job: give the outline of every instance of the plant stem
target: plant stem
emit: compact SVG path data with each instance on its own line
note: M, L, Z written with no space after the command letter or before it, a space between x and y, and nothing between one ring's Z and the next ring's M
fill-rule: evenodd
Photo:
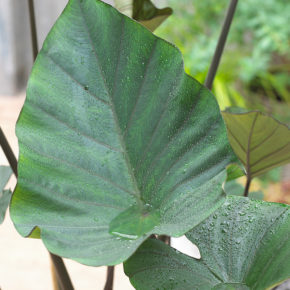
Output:
M29 8L30 22L31 36L32 44L33 56L33 60L35 60L38 53L38 45L37 36L36 23L34 9L34 0L28 0Z
M58 283L62 288L62 290L73 290L74 288L71 281L65 266L63 261L62 258L51 253L50 254L51 260L54 266L55 272L56 275L58 279Z
M244 197L248 197L250 185L251 183L251 177L249 176L247 176L247 180L244 192L243 196L244 194Z
M165 243L165 244L170 245L171 241L170 237L165 235L159 235L158 238L160 240Z
M52 259L50 259L51 261L51 268L52 282L53 286L52 284L54 290L62 290L62 286L60 285L59 280L57 276L54 264L53 265Z
M12 170L16 177L17 177L18 174L17 169L17 160L6 138L3 131L2 130L0 126L0 146L1 146L6 157L9 163Z
M225 44L229 31L232 21L236 8L238 1L239 0L231 0L229 7L226 14L222 29L216 48L215 53L213 58L204 84L207 88L211 90L214 79L218 68Z
M104 289L105 290L111 290L113 289L114 273L114 266L108 266L107 269L107 276L106 283Z
M65 266L61 258L51 253L50 252L50 256L54 266L58 279L59 284L62 286L62 290L72 290L74 289L72 285L71 281ZM17 160L10 146L4 133L0 126L0 146L1 146L6 157L16 177L18 176L17 167Z

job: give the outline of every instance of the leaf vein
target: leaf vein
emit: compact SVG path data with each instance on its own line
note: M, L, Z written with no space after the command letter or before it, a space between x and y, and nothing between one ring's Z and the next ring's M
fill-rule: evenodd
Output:
M116 148L115 148L110 145L98 140L95 138L84 133L78 129L71 126L66 122L62 120L61 120L56 116L46 110L37 104L29 100L29 103L34 107L40 110L47 115L54 119L68 128L79 134L88 139L96 143L113 151L122 153L123 152Z
M100 179L112 185L116 188L128 193L133 196L136 196L136 193L134 192L129 191L126 189L110 180L87 169L79 166L75 164L69 162L58 157L50 156L52 155L47 155L36 150L31 148L28 144L25 144L22 140L20 143L25 146L28 150L32 151L37 154L46 158L50 159L55 160L63 164L66 164L66 166L75 168L80 170L92 176L98 177Z
M111 101L111 107L115 122L118 131L118 135L120 142L125 150L123 151L123 155L127 166L128 172L131 178L133 184L136 190L136 194L135 192L134 195L137 199L139 203L141 202L140 198L140 194L135 177L133 173L129 159L124 141L122 137L120 127L117 116L114 106L113 100L113 96L109 91L107 83L102 69L99 60L95 47L92 40L92 37L88 28L88 23L87 25L85 14L84 16L82 5L80 1L81 0L78 0L79 5L82 16L88 36L90 42L94 52L95 57L97 61L99 68L99 70L103 79L105 87L106 87L108 94L109 97ZM117 64L118 66L120 57L121 45L119 45L119 54ZM121 18L124 19L122 23L122 27L124 25L125 17ZM119 65L116 69L116 75L119 68ZM115 81L116 83L116 79L115 77Z
M246 278L250 270L251 264L250 262L249 264L249 257L252 256L252 261L253 261L257 253L257 251L256 250L263 239L269 231L271 227L275 226L274 225L278 220L288 209L287 207L285 210L281 212L269 226L264 232L259 240L257 240L254 244L252 248L251 246L252 251L249 251L247 256L244 261L247 261L248 267L245 269L244 274L245 272L243 280L244 282L245 276Z
M74 202L81 203L85 204L98 206L103 207L113 208L118 209L125 210L125 208L120 207L111 205L103 204L90 201L80 200L82 199L73 198L62 193L61 194L58 190L57 195L62 197L63 198ZM23 179L20 179L26 182L24 183L27 183L42 189L51 193L56 196L56 192L51 189L49 189L43 185L37 184L31 181L31 180L21 178Z
M58 67L68 76L77 84L84 89L84 91L93 97L97 100L105 104L110 107L111 107L110 103L98 97L94 94L93 95L90 91L86 90L85 86L82 84L76 79L66 70L58 63L53 59L51 55L50 55L45 51L43 49L42 54L48 58Z
M201 86L195 99L189 112L187 116L184 120L183 123L176 131L171 137L167 143L163 146L163 148L156 156L149 165L146 173L143 179L144 181L151 172L151 170L150 170L160 159L162 155L169 146L171 143L171 142L175 140L178 134L185 126L189 121L192 114L196 106L196 105L200 99L201 95L201 92L203 87ZM144 182L143 185L144 187Z
M265 155L258 160L251 164L249 165L252 167L253 167L262 161L281 151L287 147L288 145L289 147L289 143L286 143L285 145L276 150L269 153L270 154Z
M155 51L157 46L157 38L155 38L154 41L153 46L150 53L148 60L146 64L145 71L140 87L139 87L135 103L133 108L131 112L128 121L129 119L125 132L124 131L124 136L125 138L132 124L132 120L134 115L136 111L137 105L139 101L142 94L142 90L144 86L146 78L147 79L149 66L151 62Z

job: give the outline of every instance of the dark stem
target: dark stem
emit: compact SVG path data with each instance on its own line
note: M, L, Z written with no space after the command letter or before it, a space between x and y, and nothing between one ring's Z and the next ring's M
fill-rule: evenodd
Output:
M38 45L37 36L36 23L34 9L34 1L32 0L28 0L29 8L30 22L31 36L32 44L33 56L33 60L35 60L38 53Z
M51 261L51 271L53 288L51 289L58 290L62 290L62 286L61 286L58 278L56 272L55 267L52 261L52 259L50 259Z
M247 176L247 180L244 192L244 197L248 197L250 185L251 183L251 177L249 176Z
M204 84L207 88L211 90L214 79L218 68L225 44L229 31L232 21L236 8L238 1L239 0L231 0L223 25L222 29L216 48L215 53L213 58Z
M17 178L18 173L17 170L17 160L6 138L3 131L2 130L0 126L0 144L7 159L9 163L11 168L12 168L13 172Z
M113 289L114 275L114 268L116 267L112 266L108 266L107 269L107 276L106 283L104 289L105 290L111 290Z
M160 240L165 243L165 244L170 245L171 241L170 237L166 235L159 235L158 238Z
M62 258L51 253L50 254L51 260L54 266L55 272L55 273L57 276L58 284L61 286L62 290L73 290L74 288L71 281L65 266L63 261Z

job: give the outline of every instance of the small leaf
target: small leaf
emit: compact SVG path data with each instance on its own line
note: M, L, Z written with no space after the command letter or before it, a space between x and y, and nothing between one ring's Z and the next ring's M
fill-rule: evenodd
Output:
M224 123L214 96L198 82L185 74L181 54L175 47L155 36L141 25L101 1L91 0L70 0L66 8L47 37L34 65L27 89L27 97L16 127L20 150L18 181L11 204L10 213L16 228L22 236L29 236L36 226L46 247L55 254L73 259L88 265L110 265L120 263L128 258L150 234L161 234L180 236L209 216L226 198L221 186L226 178L226 167L235 158L228 142Z
M226 169L227 169L227 180L225 181L230 181L236 179L245 175L244 171L241 168L238 164L234 163L229 165L228 165Z
M172 13L172 9L168 7L161 9L156 8L150 0L134 0L133 13L133 19L134 19L138 21L150 30L153 31L165 21Z
M201 259L197 260L180 253L158 240L150 239L144 243L130 259L124 263L124 271L137 290L158 289L235 289L268 289L290 277L290 221L289 206L281 204L256 201L241 197L228 197L224 205L205 221L185 235L198 247L201 253Z
M172 9L168 7L161 9L156 8L154 4L149 0L115 0L115 4L117 9L124 14L131 17L139 22L144 26L151 31L153 31L165 21L172 13Z
M6 211L10 201L11 195L12 194L10 190L3 190L12 174L12 171L10 167L6 166L0 166L0 224L3 223L5 217Z
M236 114L237 113L223 112L222 114L227 126L228 134L230 143L234 151L244 165L247 175L250 179L278 166L289 163L290 161L290 133L289 128L285 125L280 123L274 119L260 112L252 112Z
M172 10L169 8L165 8L163 9L158 11L158 12L155 16L155 17L149 20L140 20L139 22L148 29L153 32L154 31L172 14Z

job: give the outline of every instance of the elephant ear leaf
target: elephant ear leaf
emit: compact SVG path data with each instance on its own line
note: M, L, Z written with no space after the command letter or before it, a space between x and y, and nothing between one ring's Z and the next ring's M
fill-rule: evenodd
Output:
M290 249L290 217L288 205L278 204L251 200L247 198L231 196L215 213L202 223L186 234L187 238L199 247L201 259L197 260L178 252L158 240L147 240L129 260L124 263L124 271L137 290L154 289L236 289L242 290L247 289L270 289L290 277L290 261L289 257Z
M8 207L10 201L11 195L11 191L9 190L4 190L5 187L8 181L12 174L12 171L10 167L6 166L0 166L0 224L3 223L5 217L6 211Z
M154 4L149 0L115 0L115 4L117 9L124 14L131 17L139 22L144 26L151 31L153 31L165 21L172 13L172 9L168 7L161 9L156 8Z
M34 65L27 89L27 97L16 127L20 150L18 181L11 204L11 215L16 228L24 236L39 236L39 232L44 243L51 252L90 265L109 265L121 263L128 258L147 237L154 233L180 236L209 216L226 198L221 186L226 178L226 166L233 161L234 155L227 140L226 129L215 98L204 86L185 74L181 54L174 46L158 38L141 25L101 1L91 0L70 0L66 8L47 37Z
M234 151L244 165L248 178L251 179L276 167L290 162L290 131L287 126L260 112L234 113L225 111L222 112L227 128L230 143Z

